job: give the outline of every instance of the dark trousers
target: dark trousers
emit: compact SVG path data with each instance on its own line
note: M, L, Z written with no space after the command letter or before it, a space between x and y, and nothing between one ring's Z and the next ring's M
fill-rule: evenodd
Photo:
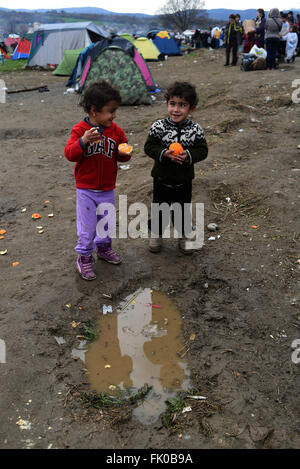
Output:
M229 65L230 59L230 53L232 49L232 65L236 65L237 61L237 56L238 44L237 40L235 40L226 45L226 64Z
M182 236L191 232L192 228L191 211L184 207L184 204L190 204L192 197L192 180L185 184L175 185L167 185L163 183L158 179L154 177L153 184L153 204L161 204L166 203L169 207L176 202L181 208L181 216L175 211L175 217L172 209L171 217L173 225L179 233ZM164 230L169 223L169 220L162 216L162 211L159 211L159 218L154 220L153 218L148 221L149 230L153 233L157 234L157 227L159 236L162 236ZM151 212L153 217L154 212L153 207Z
M280 42L280 39L276 38L267 38L266 40L266 44L267 58L266 60L267 68L275 68L276 62L276 57L277 55Z
M279 43L278 47L278 51L280 56L285 57L286 51L286 42L288 41L280 40Z

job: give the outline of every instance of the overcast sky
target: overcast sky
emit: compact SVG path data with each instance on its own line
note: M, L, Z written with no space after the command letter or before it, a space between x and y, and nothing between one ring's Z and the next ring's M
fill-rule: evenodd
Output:
M21 0L0 0L0 7L12 9L26 8L27 9L61 9L71 7L75 7L92 6L105 9L110 11L122 13L141 13L154 14L166 2L163 0L152 0L148 2L142 2L139 0L109 0L111 1L87 0L84 2L81 0L28 0L25 2ZM249 0L229 0L226 2L219 0L206 0L205 5L205 9L224 8L235 10L240 9L242 10L252 8L262 8L268 11L271 8L278 8L284 10L292 8L300 10L300 0L293 0L289 1L279 0L264 0L256 2Z

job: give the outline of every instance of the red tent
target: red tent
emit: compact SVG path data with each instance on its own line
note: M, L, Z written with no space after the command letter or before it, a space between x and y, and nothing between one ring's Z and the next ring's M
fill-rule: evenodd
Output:
M4 45L5 43L6 47L10 47L19 43L21 39L19 38L21 37L13 38L9 37L4 39Z
M6 59L10 59L11 57L10 58L0 46L0 53L3 54Z
M16 48L12 57L13 60L20 59L25 59L29 57L30 50L31 44L26 38L23 38L18 44Z

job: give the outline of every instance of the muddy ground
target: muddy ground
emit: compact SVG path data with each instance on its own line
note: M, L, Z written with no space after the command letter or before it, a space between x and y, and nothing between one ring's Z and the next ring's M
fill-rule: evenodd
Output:
M205 127L209 148L209 158L197 165L192 201L205 203L205 225L213 221L219 225L218 238L208 241L212 234L205 227L205 246L190 257L178 252L176 241L167 241L161 254L150 254L146 239L116 240L114 245L122 255L123 263L116 267L99 261L96 266L97 280L93 282L82 281L76 270L74 249L76 237L73 165L64 158L64 147L72 127L83 115L76 94L65 94L66 77L56 77L45 71L26 71L0 75L9 90L47 85L50 91L42 93L36 91L8 94L7 103L0 106L1 172L0 228L7 231L0 243L1 251L7 250L7 254L0 257L1 292L0 337L6 343L6 363L1 363L0 402L0 448L299 448L300 401L299 396L299 365L292 360L292 341L300 339L299 282L299 200L300 136L299 123L300 105L292 101L292 81L299 78L300 58L292 65L281 64L277 71L242 72L238 67L223 67L224 52L200 50L187 55L149 64L162 92L150 106L120 107L116 121L124 129L134 147L134 154L128 170L119 170L117 195L128 195L128 204L138 201L150 204L152 191L151 160L143 154L143 145L152 120L166 115L163 92L174 79L186 79L197 85L201 102L192 117ZM159 420L150 427L131 419L132 408L101 410L88 406L81 397L89 388L83 362L72 357L71 349L78 344L80 327L72 328L71 321L87 324L98 317L106 300L102 294L113 294L112 306L140 287L153 287L170 295L182 312L184 341L195 335L186 356L192 373L194 392L207 397L206 401L190 402L193 412L177 413L168 429ZM58 345L54 336L65 336L66 344ZM42 214L42 220L32 221L31 213ZM45 233L39 234L36 225L42 225Z

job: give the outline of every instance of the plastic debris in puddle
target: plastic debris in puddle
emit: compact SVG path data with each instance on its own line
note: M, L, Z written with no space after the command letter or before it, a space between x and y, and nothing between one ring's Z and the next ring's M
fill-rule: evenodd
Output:
M77 348L73 348L71 354L73 358L78 358L85 362L85 355L87 351L87 341L85 340L81 341L80 340L79 346L78 344Z
M99 338L89 346L85 354L85 363L90 384L92 390L111 393L116 389L129 389L136 390L147 384L153 387L151 391L140 405L134 409L133 416L145 424L150 424L157 420L159 416L166 408L165 401L179 391L188 389L190 373L186 361L178 356L178 352L182 347L183 342L181 332L182 321L180 313L175 304L163 293L146 288L139 290L127 298L119 307L118 311L113 314L102 315L99 322L100 330Z

